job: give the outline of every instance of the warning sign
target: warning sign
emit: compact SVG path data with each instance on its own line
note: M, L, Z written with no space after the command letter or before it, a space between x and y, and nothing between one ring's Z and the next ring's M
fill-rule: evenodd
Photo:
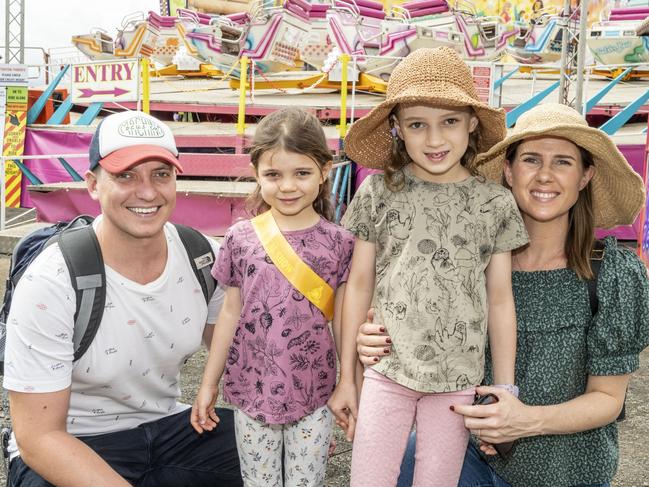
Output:
M10 64L0 64L0 87L13 86L27 86L28 82L28 69L26 65Z
M1 90L5 92L6 105L3 118L2 116L4 134L3 139L3 156L8 157L22 156L24 152L24 144L27 114L27 87L19 86L10 86ZM5 198L7 207L18 207L20 203L21 182L22 174L18 166L13 161L6 161L5 168Z
M0 123L0 137L0 141L4 141L4 125L6 106L6 89L0 86Z
M7 110L14 110L18 111L22 110L26 110L28 102L28 87L12 86L6 88L6 102Z

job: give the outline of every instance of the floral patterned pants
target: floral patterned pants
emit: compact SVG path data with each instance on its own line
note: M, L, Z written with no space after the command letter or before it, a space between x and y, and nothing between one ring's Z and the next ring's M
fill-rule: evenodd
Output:
M235 430L242 475L245 487L324 487L327 460L333 425L333 416L330 410L325 406L296 422L280 425L260 423L239 410L235 410ZM282 462L284 467L282 480Z

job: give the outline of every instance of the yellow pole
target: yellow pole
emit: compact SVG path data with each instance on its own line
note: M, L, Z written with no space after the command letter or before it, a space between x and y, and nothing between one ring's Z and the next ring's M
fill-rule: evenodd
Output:
M341 96L340 105L341 109L340 116L339 133L341 141L345 137L347 128L346 106L347 102L348 69L350 57L347 53L340 56L341 66Z
M149 114L150 112L150 82L149 71L150 67L148 58L141 58L142 88L143 99L142 100L142 112Z
M246 88L247 68L249 60L246 55L240 58L240 64L239 105L237 125L237 135L243 136L245 133L245 119L246 97Z

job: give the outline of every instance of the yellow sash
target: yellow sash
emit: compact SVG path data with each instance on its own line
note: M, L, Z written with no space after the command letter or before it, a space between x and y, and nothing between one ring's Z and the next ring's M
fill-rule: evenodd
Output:
M251 220L252 225L267 254L279 270L294 288L300 292L313 304L320 309L328 320L332 320L334 313L334 290L302 260L282 234L273 217L270 210L257 216Z

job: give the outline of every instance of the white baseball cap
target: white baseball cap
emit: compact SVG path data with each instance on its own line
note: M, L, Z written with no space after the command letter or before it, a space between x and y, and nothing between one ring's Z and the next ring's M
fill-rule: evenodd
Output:
M178 152L173 135L169 127L157 119L145 113L137 111L126 111L110 115L100 122L91 141L89 152L89 169L93 170L99 165L110 172L116 173L124 171L140 163L151 160L161 160L177 168L178 172L183 172L178 159Z

